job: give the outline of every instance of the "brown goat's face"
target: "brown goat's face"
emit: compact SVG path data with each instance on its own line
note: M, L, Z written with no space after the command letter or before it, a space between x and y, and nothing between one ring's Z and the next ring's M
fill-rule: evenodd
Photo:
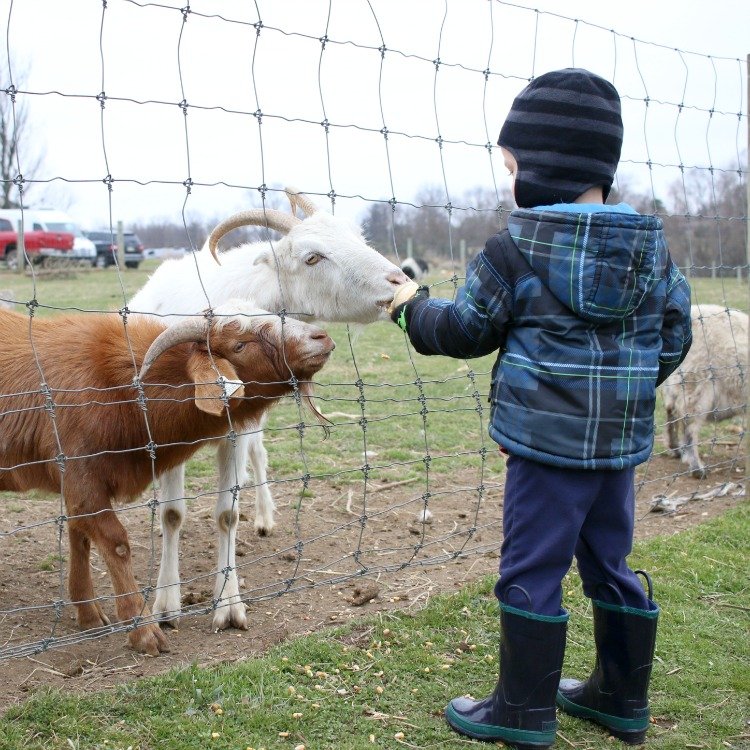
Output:
M188 369L196 386L196 405L203 411L218 414L224 410L221 396L225 393L230 399L230 406L240 403L238 399L258 397L273 398L288 394L293 390L290 381L293 377L300 381L309 381L324 365L336 345L323 329L287 317L283 323L280 318L269 315L248 318L222 321L211 332L207 343L195 344L188 363ZM225 380L224 386L217 384L217 370Z
M211 344L212 349L232 364L243 382L287 382L292 376L302 380L308 380L319 371L327 361L336 345L322 328L286 317L283 323L280 318L273 316L254 317L249 327L233 321L225 324Z

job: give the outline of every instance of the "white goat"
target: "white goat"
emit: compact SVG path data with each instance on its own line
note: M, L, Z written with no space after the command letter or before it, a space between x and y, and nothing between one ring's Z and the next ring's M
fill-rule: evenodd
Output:
M671 455L681 458L688 465L693 476L700 479L706 476L706 469L699 455L700 430L706 420L719 421L743 412L746 404L745 380L748 354L748 314L721 305L692 305L691 311L693 342L690 350L683 363L661 386L666 413L666 441ZM681 441L680 426L685 437Z
M327 213L318 211L308 198L287 187L292 215L271 209L257 209L239 213L217 226L200 252L178 260L166 260L127 305L131 311L167 315L196 314L209 305L219 305L229 298L243 298L271 311L286 310L289 314L310 321L370 323L387 317L386 309L397 286L409 280L401 270L365 243L360 228ZM260 536L270 533L274 526L274 501L267 484L267 458L261 424L238 435L236 451L225 440L218 449L219 490L214 518L233 508L237 495L231 488L244 486L248 479L246 467L248 452L256 484L256 531ZM154 610L166 623L176 624L181 606L178 562L179 530L185 516L184 465L161 475L160 521L163 536L162 555ZM215 631L229 627L248 628L244 605L240 600L235 560L237 514L229 527L217 523L219 539L215 596L225 604L216 610L213 621ZM230 230L247 225L266 226L286 236L277 241L262 241L240 245L219 254L220 264L215 263L217 242ZM297 206L307 215L303 221L295 217Z

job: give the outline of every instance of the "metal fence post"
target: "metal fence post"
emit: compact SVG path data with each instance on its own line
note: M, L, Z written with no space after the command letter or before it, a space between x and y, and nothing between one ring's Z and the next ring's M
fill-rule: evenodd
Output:
M24 221L23 212L21 212L21 216L18 225L16 253L17 262L15 271L19 274L23 274L25 270L25 259L26 255L25 248Z
M117 225L117 232L116 236L117 246L117 262L120 269L125 269L124 252L124 229L122 220L118 220Z

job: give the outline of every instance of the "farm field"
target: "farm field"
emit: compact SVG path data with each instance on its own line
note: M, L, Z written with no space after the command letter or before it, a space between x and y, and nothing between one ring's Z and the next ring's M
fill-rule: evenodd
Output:
M237 555L242 591L249 608L250 631L211 633L211 593L216 554L212 511L216 487L213 448L206 446L189 462L186 491L190 508L180 554L185 615L177 632L167 632L173 652L153 660L127 650L122 632L82 644L69 607L56 614L50 604L64 595L66 540L55 521L60 512L60 497L0 493L0 533L9 532L0 548L0 610L12 610L0 620L0 644L9 648L54 637L66 645L30 657L0 661L0 706L10 710L9 748L107 748L218 748L368 747L372 731L382 746L402 746L392 737L400 730L417 746L463 747L435 718L445 697L468 691L453 674L463 656L454 654L449 669L411 657L399 671L392 660L375 667L385 649L383 629L408 628L408 640L439 644L439 654L455 652L450 640L482 643L482 656L493 656L493 605L488 577L498 569L504 465L487 433L490 356L467 362L414 354L397 327L386 321L366 327L326 326L338 347L315 385L319 407L333 423L327 436L291 398L273 410L266 429L270 487L279 507L274 535L260 539L253 533L253 486L244 489ZM681 463L667 457L659 431L665 417L659 408L654 456L639 469L636 533L644 568L659 559L676 605L688 607L676 592L688 584L669 564L683 537L672 535L731 512L708 529L725 529L728 545L711 555L700 540L700 551L718 560L698 595L741 596L733 528L747 528L747 513L738 510L745 461L740 418L704 427L702 455L711 471L705 481L692 478ZM55 315L61 309L116 312L156 266L149 260L136 271L91 270L64 278L40 277L36 282L37 315ZM336 664L353 664L351 652L377 654L366 674L378 672L388 699L347 692L346 710L328 707L304 730L295 730L280 712L310 714L314 693L283 698L293 676L311 683L304 666L323 673L321 696L337 695ZM154 494L149 493L121 513L131 538L139 582L155 582L160 550L157 521L145 504ZM680 665L665 662L659 691L665 707L659 747L684 747L669 738L681 736L670 723L693 726L684 742L708 742L694 716L688 720L686 700L674 704L666 672ZM747 308L747 285L734 279L693 279L694 301ZM718 619L710 627L742 628L743 604L722 597L701 602ZM34 296L30 278L0 271L0 289L10 289L18 301ZM114 610L108 578L95 554L95 582L109 612ZM657 497L689 499L673 515L650 511ZM74 695L62 714L57 692L13 709L47 687ZM134 705L146 701L165 707L179 704L180 724L159 707L140 715ZM685 692L703 657L689 650L691 662L678 679ZM477 660L469 688L480 690L492 670ZM448 272L432 276L433 294L453 294ZM560 729L574 742L598 742L571 722ZM86 724L87 699L104 708L101 720ZM734 708L718 729L728 739L739 720ZM428 667L435 672L428 687L406 679ZM471 631L458 615L465 608L480 624ZM418 522L426 502L434 516L430 524ZM573 607L586 608L571 578ZM361 739L346 738L354 715L359 730ZM726 697L713 684L708 702ZM439 597L469 585L456 599ZM571 648L586 641L576 630ZM168 672L154 683L139 680ZM44 727L37 741L32 726ZM421 727L411 736L408 724Z

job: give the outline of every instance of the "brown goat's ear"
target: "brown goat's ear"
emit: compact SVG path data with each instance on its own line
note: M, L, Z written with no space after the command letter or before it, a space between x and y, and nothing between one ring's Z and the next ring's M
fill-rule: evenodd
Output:
M205 349L200 348L191 354L187 363L187 369L188 373L195 384L195 402L197 408L207 413L218 416L224 412L224 404L221 397L225 389L228 396L235 398L240 398L244 396L244 386L241 382L233 366L228 360L215 356L211 359ZM217 369L225 381L223 388L218 382Z

